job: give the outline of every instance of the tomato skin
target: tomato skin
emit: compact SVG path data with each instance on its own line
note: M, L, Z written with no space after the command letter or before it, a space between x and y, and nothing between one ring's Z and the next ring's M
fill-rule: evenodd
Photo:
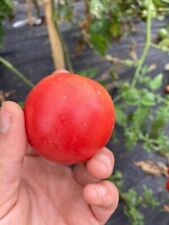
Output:
M41 155L50 160L66 164L71 164L84 161L90 158L104 146L110 138L115 122L115 115L113 103L108 93L98 82L75 74L65 73L55 74L56 73L48 76L41 80L32 90L27 97L24 108L26 129L29 142L36 151Z
M162 40L168 37L168 33L167 29L163 28L161 28L158 32L158 39Z
M167 180L166 183L166 190L169 191L169 180Z

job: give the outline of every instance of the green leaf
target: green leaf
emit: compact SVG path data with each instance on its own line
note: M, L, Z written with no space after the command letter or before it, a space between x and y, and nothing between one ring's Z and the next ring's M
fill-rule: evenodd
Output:
M134 111L132 121L133 119L133 122L131 126L135 129L134 130L138 132L139 134L139 132L143 127L147 121L146 119L148 118L150 112L150 108L149 107L145 107L139 106L141 107L136 107L138 108Z
M97 82L99 82L102 86L106 88L107 83L105 82L107 81L97 80Z
M126 126L127 122L127 116L125 112L123 112L125 111L121 109L123 108L118 107L120 106L115 105L116 120L117 124L119 124L121 126Z
M110 29L111 33L112 34L114 38L120 38L122 34L121 28L121 24L119 20L118 22L118 20L114 21L116 19L114 18L113 22Z
M130 127L124 130L125 141L125 144L128 150L132 150L132 149L139 139L140 134L137 134L139 133L132 128L134 127Z
M124 212L125 214L129 219L132 225L144 225L144 216L138 209L138 207L142 206L145 207L149 206L151 207L155 207L158 205L158 201L154 198L152 190L148 188L145 186L143 186L143 190L144 189L142 194L139 193L139 194L133 189L132 188L127 191L127 192L123 194L125 204L124 208Z
M90 0L90 12L92 16L93 14L96 18L100 18L102 17L105 10L107 10L107 8L105 8L104 3L103 1L97 0Z
M165 0L153 0L153 1L157 8L158 7L163 7L167 6ZM167 1L168 0L166 0L166 1ZM169 1L168 2L169 4Z
M149 67L146 65L144 65L141 69L141 75L145 77L145 75L146 77L149 70Z
M151 139L147 138L146 142L144 139L143 147L145 151L149 152L153 151L153 146L154 148L152 141L151 143Z
M160 88L162 84L163 76L163 74L158 74L151 82L150 80L149 86L152 90L156 90Z
M122 173L118 170L116 170L113 175L108 178L108 180L114 183L118 188L118 189L122 190L124 185L123 177Z
M127 193L124 194L125 198L125 200L129 205L137 207L138 206L139 206L142 200L142 197L138 195L136 191L135 190L131 188L132 189L129 189Z
M124 84L122 87L121 92L121 94L124 99L124 100L127 104L134 105L138 105L138 104L140 100L140 94L139 90L134 87L132 87L128 84Z
M127 207L125 206L124 208L124 212L126 216L127 216L130 221L132 225L144 225L144 216L137 208L129 206Z
M53 20L56 22L58 22L60 19L61 21L65 20L63 21L74 22L72 21L73 17L74 4L74 0L65 0L63 1L57 1L53 17Z
M96 68L90 68L88 69L79 71L78 73L83 76L90 77L90 78L94 78L96 76L97 72Z
M144 217L142 213L136 208L139 207L142 201L142 198L140 194L139 196L135 190L131 188L125 193L124 194L124 199L125 203L124 210L125 215L128 217L132 225L144 225Z
M142 206L145 207L149 206L153 208L157 206L159 205L157 204L159 204L157 200L153 195L153 191L149 188L147 186L143 186L144 192L143 190L142 199Z
M140 101L142 105L147 106L153 106L155 103L155 94L150 92L150 91L145 89L143 90L142 91L142 96L140 96Z
M166 125L167 124L169 123L169 107L165 105L161 106L156 112L156 114L151 126L150 132L150 136L151 138L155 138L156 139L160 134L162 130Z
M90 40L94 49L97 52L101 55L105 55L106 53L107 48L107 44L105 39L104 37L100 35L95 33L96 34L92 34L90 38Z
M165 135L164 132L161 132L161 133L158 138L157 140L158 146L156 145L154 146L156 151L157 152L165 156L169 157L169 140L168 135Z
M11 0L5 0L6 5L10 8L14 7L13 6L13 4Z
M150 77L146 76L140 76L139 78L139 82L145 84L149 84L150 83L152 79Z
M111 21L109 19L105 18L101 19L103 20L93 19L91 24L89 28L89 41L92 45L92 46L96 52L97 52L101 55L105 55L108 45L112 40L112 35L110 30L111 28Z

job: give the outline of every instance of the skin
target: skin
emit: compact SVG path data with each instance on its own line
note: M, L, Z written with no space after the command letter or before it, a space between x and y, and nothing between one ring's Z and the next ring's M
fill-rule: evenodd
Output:
M15 102L4 102L0 111L0 225L80 225L100 225L105 224L108 219L115 210L118 203L118 192L115 185L105 180L112 172L114 164L114 158L112 153L106 148L101 149L98 154L84 164L75 165L73 169L67 166L47 161L34 153L33 149L28 146L24 122L24 116L20 107Z

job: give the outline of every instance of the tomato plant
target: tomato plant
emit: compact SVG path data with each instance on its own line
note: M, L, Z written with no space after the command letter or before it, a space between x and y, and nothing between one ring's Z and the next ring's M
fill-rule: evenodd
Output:
M80 162L88 159L91 157L105 145L110 138L115 121L115 116L113 104L111 98L105 89L97 82L88 78L73 74L65 73L55 73L46 77L35 86L28 96L24 107L25 114L26 126L29 142L40 154L50 160L68 164Z

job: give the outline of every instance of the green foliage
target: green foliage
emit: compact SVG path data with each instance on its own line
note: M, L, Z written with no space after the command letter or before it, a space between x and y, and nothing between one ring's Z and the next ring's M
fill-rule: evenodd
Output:
M78 75L79 73L80 75L88 77L93 78L96 76L97 72L98 71L94 68L89 68L89 69L78 71Z
M109 181L110 181L114 183L115 183L115 184L118 188L120 192L122 192L124 184L123 179L122 173L118 170L117 169L114 173L114 175L109 177Z
M116 121L119 126L123 127L123 132L125 140L125 143L128 149L133 149L133 146L142 141L145 150L150 151L158 152L165 155L169 155L169 141L165 132L165 128L169 121L169 99L167 98L165 99L158 91L162 84L163 78L163 74L159 74L153 78L147 75L148 67L143 67L141 71L141 75L138 80L136 85L132 86L129 82L125 82L121 84L119 91L119 95L120 99L115 105L117 118Z
M127 116L123 109L123 108L118 105L115 104L115 108L116 120L117 124L118 124L123 127L125 127L127 123Z
M151 125L150 133L150 137L155 139L159 138L158 137L161 133L166 124L169 122L169 105L165 105L167 104L160 106L156 112L155 115L154 119Z
M142 202L141 205L144 207L148 206L147 205L152 207L153 208L157 207L159 204L159 203L155 197L154 199L153 192L150 188L146 187L148 186L143 186Z
M133 28L133 19L136 18L145 21L146 17L147 17L148 11L149 0L124 0L126 1L120 0L116 1L106 0L101 1L99 0L90 0L88 4L89 4L89 9L90 17L91 21L90 26L87 32L88 41L93 48L97 53L101 55L105 55L110 43L112 42L112 39L118 40L121 36L129 34ZM168 13L167 9L168 7L167 3L160 0L153 0L151 3L151 10L152 18L155 18L159 15L164 15Z
M125 203L124 208L124 213L130 221L132 225L144 225L144 215L140 212L141 208L150 207L154 208L155 207L159 204L157 200L153 195L153 191L146 186L143 186L143 189L142 194L138 193L132 188L131 188L126 191L125 192L123 177L120 171L116 170L118 171L115 171L114 175L109 178L110 181L114 183L115 183L119 190L120 199Z
M91 43L94 50L98 52L102 55L105 55L106 51L107 48L110 43L112 36L110 28L112 22L110 20L106 19L99 20L95 19L93 19L93 21L89 29L90 39L90 43Z
M149 85L150 89L155 90L159 89L160 88L162 84L163 74L159 74L153 79L151 79Z
M128 205L135 207L137 207L141 204L142 200L142 197L138 195L136 191L132 189L129 189L128 192L127 191L124 195L125 197L125 201L126 201Z
M125 206L124 208L124 212L126 216L127 216L130 221L132 225L144 225L144 216L137 208L133 207L129 207Z
M164 39L159 43L159 46L162 50L167 51L169 48L169 38L168 37Z
M143 214L139 211L138 207L140 206L142 201L142 197L139 195L137 193L134 189L129 189L124 195L125 204L124 211L125 214L131 222L132 225L144 225L144 218Z
M56 20L63 20L67 21L72 22L73 18L73 8L74 8L73 6L74 0L63 0L61 1L57 1L57 3L55 9L55 14Z
M1 0L0 3L0 46L2 45L4 34L3 26L2 23L5 18L13 15L13 9L12 0Z
M144 185L142 195L139 194L133 189L132 188L127 191L124 195L124 199L125 203L124 212L131 222L132 225L144 225L144 215L140 212L139 208L141 207L145 207L149 206L153 208L157 206L158 205L158 201L154 198L152 190L145 186Z

